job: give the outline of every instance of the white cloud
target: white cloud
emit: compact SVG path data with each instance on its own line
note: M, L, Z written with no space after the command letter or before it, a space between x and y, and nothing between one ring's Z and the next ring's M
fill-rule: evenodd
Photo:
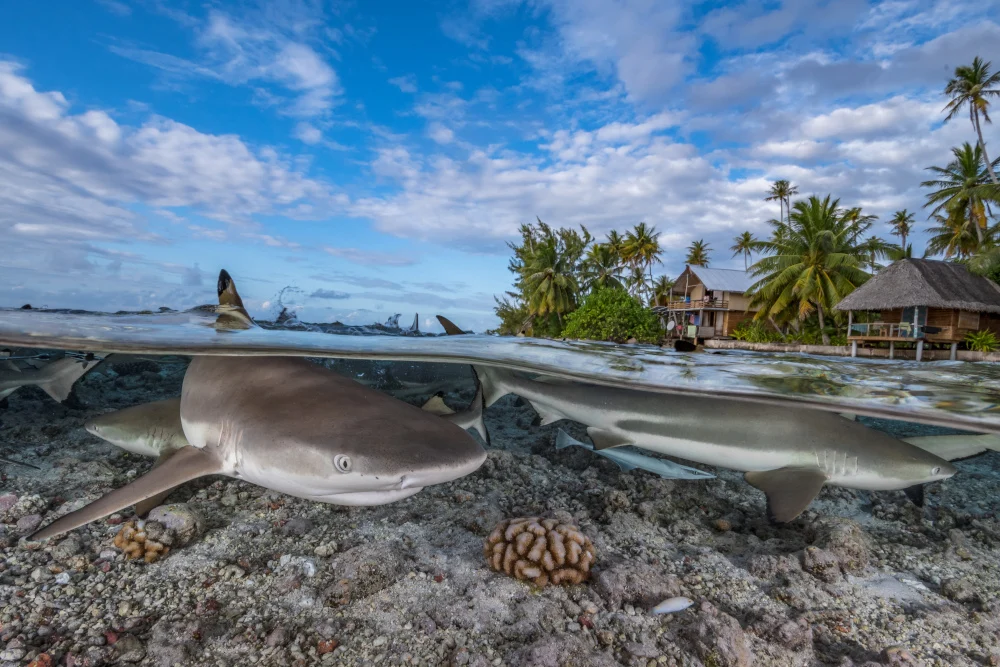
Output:
M454 132L440 123L432 123L428 128L428 136L434 141L440 144L450 144L454 139Z
M418 89L415 76L411 74L409 75L391 78L388 81L391 85L396 86L401 91L405 93L416 93Z
M305 122L301 122L297 124L294 135L302 142L310 145L314 145L322 141L323 136L320 130L312 124Z

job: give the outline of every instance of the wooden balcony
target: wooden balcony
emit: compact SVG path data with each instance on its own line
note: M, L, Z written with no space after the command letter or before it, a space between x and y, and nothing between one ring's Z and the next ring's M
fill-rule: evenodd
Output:
M729 310L729 301L720 299L715 299L711 300L693 300L689 301L681 300L677 300L668 302L666 309L670 311L716 310Z
M848 340L871 341L915 341L925 337L924 326L905 323L894 323L875 322L871 323L852 323L848 335Z

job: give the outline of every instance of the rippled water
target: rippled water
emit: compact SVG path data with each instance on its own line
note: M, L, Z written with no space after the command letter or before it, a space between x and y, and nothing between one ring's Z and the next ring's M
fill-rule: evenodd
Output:
M965 362L914 362L716 350L688 354L650 346L473 335L449 337L382 328L303 324L298 322L242 329L229 323L213 306L188 311L147 314L110 314L73 311L0 310L0 346L100 352L199 355L274 355L494 365L592 383L667 393L692 393L710 397L729 397L879 417L1000 433L1000 364Z

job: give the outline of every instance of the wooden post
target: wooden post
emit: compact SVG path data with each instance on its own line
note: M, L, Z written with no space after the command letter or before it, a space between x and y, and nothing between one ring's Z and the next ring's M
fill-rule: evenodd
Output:
M950 350L950 360L953 361L957 360L957 350L958 342L952 342Z
M848 313L848 330L847 334L849 338L851 335L851 329L853 322L853 311L849 310Z
M851 357L856 357L857 355L857 340L852 340L851 343Z
M890 340L889 343L889 360L894 359L894 345L895 341Z
M922 339L917 340L916 355L916 361L922 361L922 357L924 344L924 340Z

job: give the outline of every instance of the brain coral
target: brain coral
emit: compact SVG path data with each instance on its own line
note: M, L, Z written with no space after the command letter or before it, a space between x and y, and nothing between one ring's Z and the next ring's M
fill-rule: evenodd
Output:
M595 559L593 544L576 526L561 523L557 520L530 517L507 520L499 524L487 539L484 548L484 554L493 570L503 572L520 580L529 580L540 587L550 584L577 584L589 578L591 566Z

